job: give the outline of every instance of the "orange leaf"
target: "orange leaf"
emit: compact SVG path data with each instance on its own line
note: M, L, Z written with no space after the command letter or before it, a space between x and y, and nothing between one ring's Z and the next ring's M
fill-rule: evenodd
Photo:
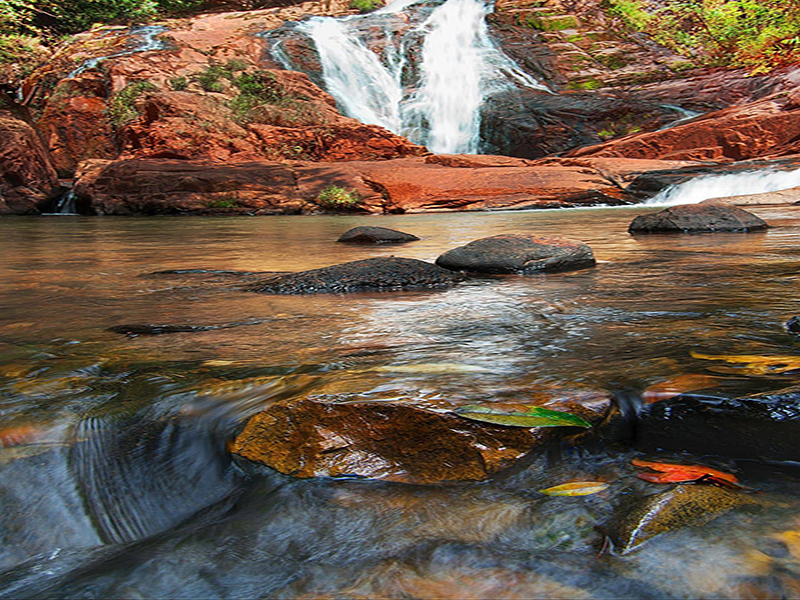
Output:
M669 380L660 382L649 386L643 393L642 398L645 404L650 404L662 400L671 398L683 393L689 392L713 386L720 379L713 376L698 374L684 374L676 376Z
M702 478L732 485L738 485L738 480L734 475L701 465L685 465L651 462L633 458L632 465L639 467L648 468L658 473L638 473L638 477L645 480L660 483L675 483L696 481Z
M557 496L579 496L590 495L607 489L610 486L604 482L581 481L577 482L572 482L555 486L538 491L546 495Z

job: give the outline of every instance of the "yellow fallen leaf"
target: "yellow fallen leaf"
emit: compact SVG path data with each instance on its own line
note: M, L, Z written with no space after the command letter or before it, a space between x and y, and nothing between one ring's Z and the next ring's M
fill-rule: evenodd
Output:
M381 372L390 372L420 374L478 373L484 373L491 372L491 369L472 365L453 363L430 363L428 364L388 365L376 367L370 370Z
M721 361L733 364L740 364L745 366L736 368L741 372L746 374L761 375L765 375L800 370L800 356L729 355L711 355L699 353L692 351L689 354L694 358L717 361Z
M608 488L609 484L603 482L581 481L558 485L538 491L541 493L552 496L582 496L594 494Z

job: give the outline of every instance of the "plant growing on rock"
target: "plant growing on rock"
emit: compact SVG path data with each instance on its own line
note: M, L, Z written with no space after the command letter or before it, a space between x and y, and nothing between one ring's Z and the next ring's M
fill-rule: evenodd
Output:
M317 197L317 204L321 207L334 210L352 210L356 208L360 205L361 199L358 193L354 190L350 190L334 185L329 185L322 190Z
M119 127L137 118L140 114L135 106L135 102L143 95L149 92L155 91L158 88L153 84L147 81L142 81L131 83L111 98L107 111L108 116L114 126Z
M351 0L349 7L352 9L359 11L359 13L363 14L371 12L382 6L381 0Z

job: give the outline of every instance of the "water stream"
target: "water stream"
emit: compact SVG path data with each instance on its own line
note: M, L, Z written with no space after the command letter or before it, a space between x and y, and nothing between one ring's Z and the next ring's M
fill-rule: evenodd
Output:
M453 153L475 153L479 151L480 108L489 95L517 86L525 86L544 91L546 87L518 68L510 58L506 57L489 36L485 18L491 7L483 0L447 0L443 2L398 0L373 13L339 18L313 18L297 25L295 31L312 39L319 56L325 87L334 97L345 114L366 123L380 125L436 152ZM299 70L277 39L273 45L273 54L286 68Z
M630 447L601 445L544 454L520 472L482 484L419 486L355 480L297 480L232 460L225 446L244 417L277 399L331 394L363 401L397 398L519 399L539 390L586 388L621 391L635 399L648 387L686 375L706 377L709 393L734 396L797 384L797 374L729 372L691 354L795 355L799 342L783 326L797 312L800 216L793 207L755 209L774 227L759 234L631 237L626 231L630 219L649 208L424 215L239 218L0 219L0 484L0 598L541 598L793 597L798 589L800 480L791 467L727 462L763 501L757 511L736 511L707 524L664 534L630 555L599 554L602 538L597 530L625 500L659 488L635 478ZM515 232L568 236L589 242L600 262L594 269L560 274L473 280L446 291L294 297L262 295L238 290L241 272L302 270L366 257L395 255L431 260L445 250L483 236ZM378 224L418 234L423 240L400 247L359 247L333 243L344 230L362 224ZM154 336L126 336L107 329L126 322L209 326L246 321L249 325ZM536 490L570 480L599 478L611 484L604 494L572 498L545 497ZM664 453L660 459L699 460Z
M137 53L159 50L165 48L165 43L159 36L166 31L168 27L152 25L133 27L129 32L125 30L119 32L139 39L138 41L130 47L108 55L91 58L84 61L70 73L66 77L67 79L76 77L87 70L95 68L102 62L110 58L115 58Z

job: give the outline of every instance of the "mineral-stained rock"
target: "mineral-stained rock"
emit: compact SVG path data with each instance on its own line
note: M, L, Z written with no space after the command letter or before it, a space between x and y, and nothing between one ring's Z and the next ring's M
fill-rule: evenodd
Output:
M52 195L58 186L57 176L47 151L33 128L27 123L11 112L0 108L0 214L39 214L38 206Z
M767 223L757 216L742 209L722 203L703 203L669 207L661 211L637 216L631 223L629 227L629 233L700 233L723 232L746 232L763 230L768 227Z
M336 242L362 244L405 243L421 239L415 235L383 227L367 226L361 226L350 229L340 236Z
M594 266L596 262L590 247L579 241L562 238L552 238L527 235L499 235L473 241L466 245L446 252L436 259L437 265L451 270L490 273L508 273L527 274L546 271L562 271L578 269Z
M629 506L624 506L619 510L620 514L606 529L616 552L623 555L635 550L643 544L658 535L686 527L704 524L738 506L753 502L745 494L710 485L678 485L662 493L648 496Z
M316 477L356 476L424 484L452 481L469 481L482 480L513 465L530 452L582 430L570 427L533 428L509 427L466 420L441 407L417 405L413 402L339 402L322 397L280 401L250 418L243 430L232 443L232 452L242 457L271 467L283 473L299 477ZM577 392L541 402L548 408L573 412L595 424L601 422L611 408L610 394L596 392Z
M430 263L414 259L394 257L384 257L361 260L282 276L248 288L252 291L263 293L286 294L340 293L432 288L451 286L462 279L459 275Z
M800 460L800 385L772 392L728 399L689 394L651 404L640 415L636 435L636 446L646 452L658 449L684 451L699 455L716 454L738 459Z

